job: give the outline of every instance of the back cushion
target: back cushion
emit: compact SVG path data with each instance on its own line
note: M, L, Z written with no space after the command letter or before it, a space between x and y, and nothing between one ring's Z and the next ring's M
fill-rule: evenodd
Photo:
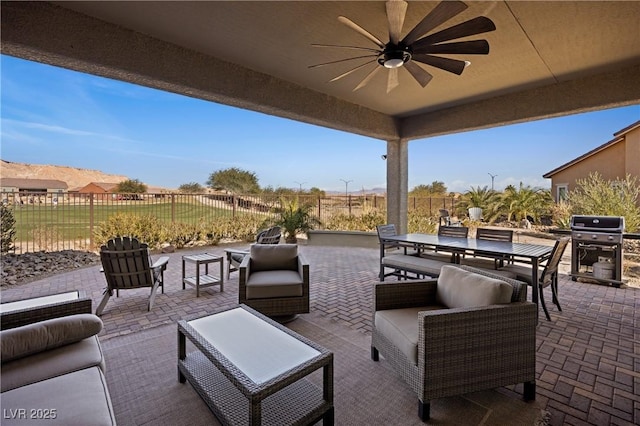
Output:
M76 314L68 316L51 319L7 330L3 330L0 334L0 348L2 363L76 342L97 334L102 330L103 323L99 317L91 314Z
M255 244L251 246L251 270L257 271L278 270L297 270L297 259L298 253L296 244L285 244L273 245Z
M440 275L438 279L436 298L437 303L447 306L448 308L473 307L510 303L513 290L512 286L508 283L498 279L491 278L478 274L463 270L452 265L446 265L441 268Z

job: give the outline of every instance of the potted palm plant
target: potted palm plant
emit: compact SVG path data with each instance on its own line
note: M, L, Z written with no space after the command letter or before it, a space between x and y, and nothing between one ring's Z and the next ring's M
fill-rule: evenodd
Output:
M308 204L300 204L298 197L291 199L282 198L280 201L280 206L277 210L278 215L274 223L282 228L285 238L285 243L297 243L297 235L301 233L306 234L316 226L320 225L320 221L310 213L312 205Z

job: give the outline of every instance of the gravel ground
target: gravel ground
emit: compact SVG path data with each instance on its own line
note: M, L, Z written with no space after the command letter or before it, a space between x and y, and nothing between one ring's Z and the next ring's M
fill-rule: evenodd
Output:
M5 254L0 257L1 277L0 287L3 287L22 284L45 278L60 273L70 271L76 269L100 264L100 258L97 254L90 252L70 250L55 252L39 252L19 254Z

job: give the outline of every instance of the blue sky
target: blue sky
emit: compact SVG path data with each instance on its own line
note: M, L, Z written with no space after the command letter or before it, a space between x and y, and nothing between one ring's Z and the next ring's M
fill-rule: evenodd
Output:
M204 185L210 174L218 170L235 167L255 173L262 187L316 188L344 191L346 179L351 191L385 186L386 165L380 156L386 153L386 142L142 87L1 55L1 159L14 162L71 166L127 176L153 186L176 188L183 183L196 182ZM549 188L550 181L542 178L543 174L612 139L615 132L640 119L640 105L631 106L458 134L412 141L409 145L409 188L442 180L450 191L464 191L477 186L491 186L491 174L495 175L495 188L499 190L510 184Z

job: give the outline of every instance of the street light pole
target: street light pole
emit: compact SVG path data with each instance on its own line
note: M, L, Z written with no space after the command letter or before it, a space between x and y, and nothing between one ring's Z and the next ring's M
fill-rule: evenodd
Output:
M299 191L301 194L302 190L302 185L308 182L299 182L295 181L293 182L299 185Z
M354 180L349 180L339 179L345 183L345 197L348 198L348 183L352 182Z
M491 178L492 183L491 188L492 192L494 189L494 180L497 175L498 177L497 173L496 175L492 175L491 173L488 173Z

